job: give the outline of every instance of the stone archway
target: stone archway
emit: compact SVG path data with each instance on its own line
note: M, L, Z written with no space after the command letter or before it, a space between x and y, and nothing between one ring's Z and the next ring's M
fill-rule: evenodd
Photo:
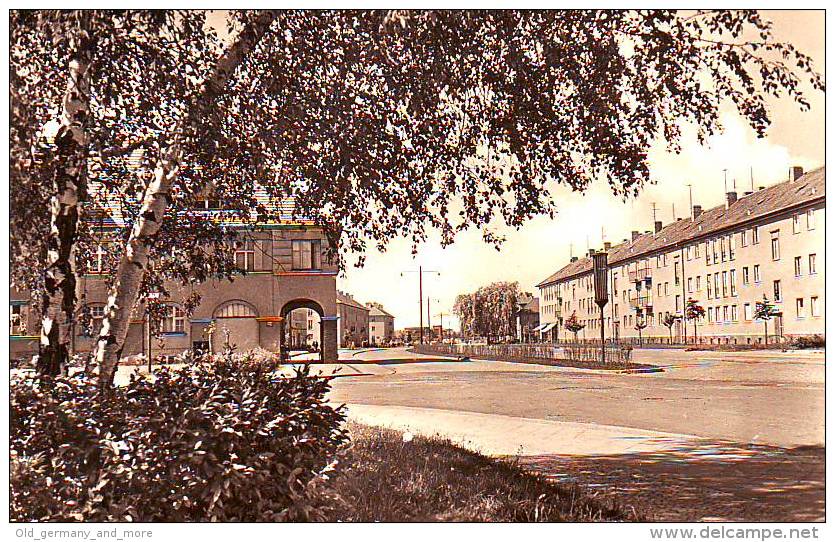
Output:
M254 306L247 302L235 299L227 301L219 305L213 312L213 317L216 323L212 338L212 351L219 352L228 346L234 345L239 352L253 349L260 346L260 340L259 325L257 319L258 314Z
M326 353L325 342L325 315L324 310L320 304L312 299L300 299L289 300L281 309L280 314L282 319L280 335L281 339L280 356L282 362L287 361L288 351L288 342L287 332L290 331L290 316L293 311L299 309L308 309L314 311L319 316L319 333L315 340L317 341L319 352L319 360L324 362Z

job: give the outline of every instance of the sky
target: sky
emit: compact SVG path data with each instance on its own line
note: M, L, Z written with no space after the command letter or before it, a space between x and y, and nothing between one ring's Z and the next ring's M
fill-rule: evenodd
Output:
M450 314L456 296L495 281L518 281L521 289L539 295L535 285L567 263L571 254L580 256L589 248L601 248L604 240L616 244L629 237L631 230L652 230L652 203L656 206L657 219L666 224L675 218L688 216L689 194L687 185L692 184L693 203L708 208L724 203L724 169L730 185L735 181L739 193L750 189L752 174L755 186L767 186L787 179L789 168L798 164L808 170L824 165L825 138L824 95L807 89L812 108L804 114L789 98L769 102L772 124L765 138L758 139L737 114L729 109L720 113L725 132L711 139L706 147L700 146L692 135L685 132L681 154L675 155L655 147L649 154L651 173L658 183L645 187L639 197L625 202L613 196L605 182L594 183L584 195L565 189L554 193L559 213L553 220L544 217L531 220L519 230L507 229L505 242L499 252L484 243L478 230L460 234L453 245L442 250L436 235L420 246L416 255L412 256L410 241L403 239L393 239L385 253L368 251L364 267L358 269L349 263L336 285L362 302L378 301L395 317L395 328L419 325L418 274L402 272L423 268L441 273L424 275L424 300L431 297L431 318L434 325L438 324L442 312L445 326L457 327L457 320ZM773 21L775 38L788 41L813 58L817 71L824 71L824 11L765 11L765 17ZM424 305L424 325L428 315Z

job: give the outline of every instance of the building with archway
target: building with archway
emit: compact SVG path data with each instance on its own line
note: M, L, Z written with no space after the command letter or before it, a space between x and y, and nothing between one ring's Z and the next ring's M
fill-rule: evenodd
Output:
M188 349L217 352L229 346L241 351L257 348L280 354L286 350L285 324L287 315L295 308L309 308L320 316L320 336L317 340L323 361L338 360L336 284L338 267L324 256L328 241L321 229L307 223L295 221L267 224L241 231L242 240L235 250L235 261L244 274L233 279L213 279L191 286L167 284L171 296L158 300L166 305L163 318L151 338L144 304L135 309L123 352L124 356L141 354L176 355ZM79 279L83 300L82 308L90 317L86 325L77 325L73 334L74 352L87 353L94 348L107 297L107 270L101 265ZM12 290L10 297L10 333L13 357L22 358L37 353L39 324L28 293ZM190 315L186 313L184 303L194 293L200 294L200 302ZM101 251L108 251L103 243Z

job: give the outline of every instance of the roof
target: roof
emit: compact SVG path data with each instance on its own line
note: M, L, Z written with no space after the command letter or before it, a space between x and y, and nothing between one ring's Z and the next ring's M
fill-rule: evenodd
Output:
M277 198L270 196L265 188L261 186L256 186L254 193L257 203L265 209L270 217L268 220L258 220L258 212L251 211L249 218L242 217L240 211L232 211L220 209L209 209L205 210L195 209L187 211L192 215L202 215L209 219L217 220L220 225L232 227L253 226L289 226L314 225L313 221L307 218L294 216L295 204L295 197ZM93 181L89 183L90 200L95 203L85 204L84 213L87 221L103 227L123 227L127 225L123 211L123 204L115 194L106 193L101 183ZM139 206L137 198L127 197L124 202L133 207Z
M380 307L376 306L369 306L369 316L380 316L393 318L395 317Z
M779 212L825 200L825 166L805 174L793 181L785 181L741 197L730 206L722 205L706 210L696 219L679 219L662 228L658 233L647 233L639 235L634 239L613 246L608 252L608 263L617 264L648 256L667 248L706 237L762 218ZM536 285L540 287L592 271L592 261L590 257L583 257L566 265Z
M369 311L369 308L364 305L356 300L351 296L343 292L337 291L336 298L337 304L342 304L346 305L366 311Z

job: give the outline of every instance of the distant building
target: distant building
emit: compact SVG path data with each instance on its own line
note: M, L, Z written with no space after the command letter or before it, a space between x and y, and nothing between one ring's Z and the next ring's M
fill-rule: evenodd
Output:
M767 322L769 341L786 341L798 336L825 335L824 304L825 167L805 174L801 168L794 167L790 180L741 195L728 191L726 204L704 211L694 204L691 215L664 226L656 221L654 231L638 232L614 247L605 242L609 265L609 301L602 314L607 336L633 340L638 338L637 323L646 324L641 333L644 340L659 342L672 340L716 344L750 344L763 342L764 322L754 318L756 303L765 297L777 307L773 318ZM563 324L573 313L584 327L578 338L597 338L600 332L600 311L595 301L590 257L575 258L538 285L541 298L540 317L547 340L561 338ZM688 298L694 298L705 310L705 317L695 322L682 320ZM678 317L671 329L663 324L667 317Z
M341 348L346 348L367 345L369 341L369 315L370 309L355 299L349 294L341 291L337 291L336 296L336 301L338 317L337 326L338 330L339 344Z
M372 344L379 345L389 343L394 337L394 316L387 312L380 303L372 302L366 304L369 308L368 320L369 318L369 339Z
M533 342L539 340L538 329L540 325L539 302L538 298L529 293L522 293L517 300L517 310L516 321L517 339L521 342Z

